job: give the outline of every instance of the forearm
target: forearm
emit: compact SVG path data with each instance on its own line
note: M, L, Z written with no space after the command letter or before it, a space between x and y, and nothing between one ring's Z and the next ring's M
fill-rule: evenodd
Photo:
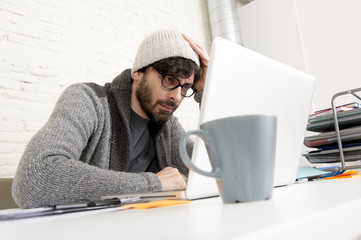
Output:
M201 105L202 100L203 92L196 92L194 96L194 100L198 103L199 103L200 107Z
M47 154L35 156L28 151L24 154L18 169L16 178L14 179L13 192L13 196L19 206L23 208L30 208L64 203L77 202L83 200L95 200L102 196L128 193L131 192L143 192L161 189L161 185L157 177L152 173L133 173L117 172L92 166L73 159L68 159L64 156Z

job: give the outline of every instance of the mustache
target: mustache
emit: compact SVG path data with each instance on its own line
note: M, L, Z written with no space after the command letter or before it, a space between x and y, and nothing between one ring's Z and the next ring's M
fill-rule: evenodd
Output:
M166 105L174 109L178 108L178 104L176 102L169 100L159 100L155 103L158 104Z

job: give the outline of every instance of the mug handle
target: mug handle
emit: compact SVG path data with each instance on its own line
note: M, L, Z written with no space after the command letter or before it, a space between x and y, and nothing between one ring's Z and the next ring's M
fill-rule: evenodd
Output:
M206 131L200 130L190 130L184 135L182 137L180 141L179 148L180 156L184 164L190 169L202 175L203 175L215 178L220 178L220 169L218 168L213 168L212 166L212 170L213 171L209 172L202 170L192 163L190 159L186 150L187 139L192 135L195 135L201 138L205 144L209 142L211 140L210 139Z

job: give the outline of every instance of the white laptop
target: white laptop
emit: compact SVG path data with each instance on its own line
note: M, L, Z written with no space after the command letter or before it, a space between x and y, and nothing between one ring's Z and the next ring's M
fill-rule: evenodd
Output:
M205 122L225 117L241 115L258 114L277 115L277 131L276 158L274 180L274 185L279 186L291 184L295 181L299 164L306 126L312 99L315 81L314 77L229 41L222 38L216 38L213 42L210 55L210 59L200 113L199 125ZM141 196L147 198L173 198L197 199L219 195L215 179L190 171L188 176L187 189L183 191L148 193L137 193L126 196ZM197 137L191 161L204 170L210 171L211 167L204 143Z
M298 70L248 49L240 45L218 37L213 40L205 88L204 90L199 120L199 125L205 122L225 117L241 115L260 114L273 115L277 116L277 131L276 154L274 181L274 186L288 185L294 183L297 174L307 122L312 100L315 82L314 77ZM211 196L217 194L218 190L215 179L190 171L187 185L186 196L191 199ZM204 170L210 171L211 167L204 143L197 137L191 161Z

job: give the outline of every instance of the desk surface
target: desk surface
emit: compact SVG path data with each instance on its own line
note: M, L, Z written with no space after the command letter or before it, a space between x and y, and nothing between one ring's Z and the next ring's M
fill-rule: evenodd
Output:
M347 179L331 180L322 180L311 182L299 183L274 189L272 200L247 203L223 204L220 198L216 198L194 201L190 204L146 210L129 210L100 213L85 216L78 213L65 216L55 216L13 221L0 222L0 235L2 239L29 239L32 235L39 239L89 239L121 238L130 239L264 239L304 239L308 238L315 239L321 238L344 239L352 239L361 238L360 218L361 214L361 177Z

